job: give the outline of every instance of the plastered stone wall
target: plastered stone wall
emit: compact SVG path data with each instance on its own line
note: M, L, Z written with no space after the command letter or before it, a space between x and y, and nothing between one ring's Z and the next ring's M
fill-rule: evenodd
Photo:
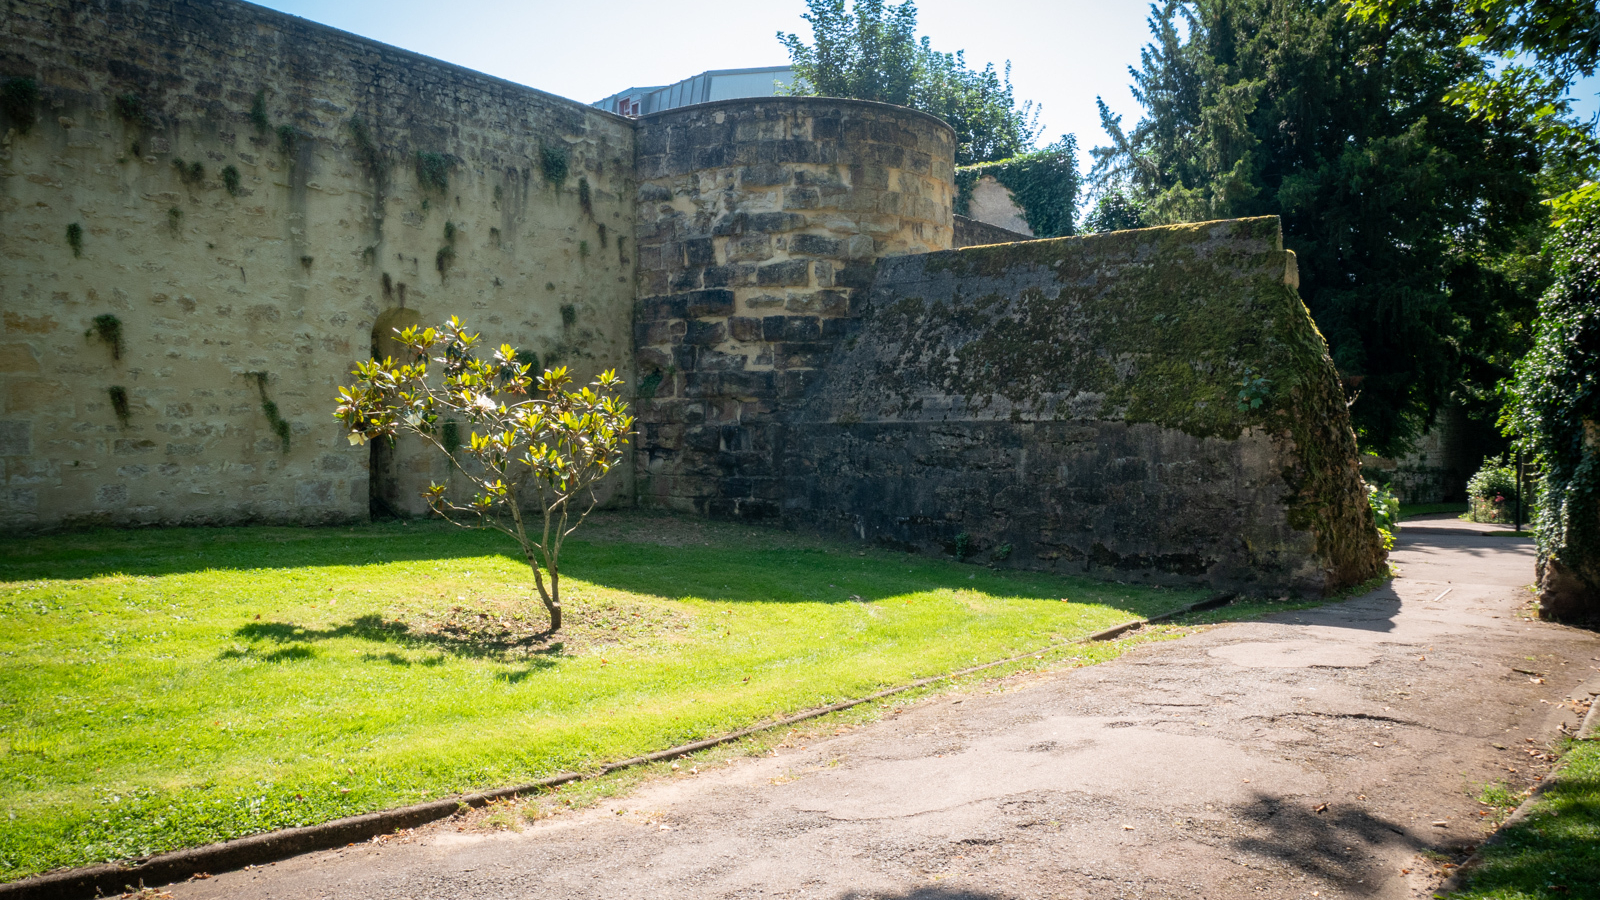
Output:
M808 390L838 342L853 332L876 259L948 249L952 242L954 134L944 122L913 110L867 102L821 98L770 98L707 104L641 118L637 140L640 294L635 316L636 362L640 380L639 496L646 504L717 515L760 518L778 515L781 492L777 412Z
M587 375L615 366L630 380L636 188L632 123L579 104L256 7L220 0L6 0L0 6L0 79L35 78L41 94L34 124L0 112L0 525L12 529L83 523L321 522L368 516L370 447L350 447L330 413L354 361L369 354L378 317L403 307L429 323L459 313L495 343L506 342ZM401 443L390 461L400 511L418 511L415 489L446 474L444 463ZM101 315L120 322L120 352L94 334ZM287 422L289 441L281 441L263 399ZM112 407L114 386L127 397L126 421Z
M1346 406L1325 344L1294 289L1294 256L1283 251L1275 217L986 246L890 259L880 263L855 336L841 344L818 384L782 414L783 517L794 524L906 549L962 555L976 561L1143 581L1321 594L1379 575L1384 557L1363 492Z

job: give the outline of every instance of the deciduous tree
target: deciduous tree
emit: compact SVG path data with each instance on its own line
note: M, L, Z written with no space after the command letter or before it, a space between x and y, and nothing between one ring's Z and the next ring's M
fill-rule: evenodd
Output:
M1267 214L1282 216L1286 245L1298 253L1302 295L1325 337L1353 401L1352 418L1364 448L1386 456L1403 452L1451 395L1487 396L1527 345L1534 304L1548 277L1539 250L1547 225L1537 124L1515 116L1489 120L1450 100L1450 91L1467 76L1488 71L1491 62L1481 49L1462 45L1461 21L1445 3L1421 2L1389 22L1364 22L1336 0L1168 0L1151 14L1152 40L1132 76L1144 117L1130 129L1101 106L1111 145L1095 149L1095 179L1104 188L1120 188L1148 224Z
M812 26L813 39L809 45L797 34L779 32L778 38L789 52L796 79L789 91L795 95L839 97L883 102L919 109L945 119L957 135L956 165L1013 158L1032 148L1040 133L1036 109L1030 101L1017 106L1009 76L1010 63L1000 72L991 63L978 71L967 66L963 52L945 53L933 50L928 38L917 39L914 0L905 0L896 7L881 0L807 0L808 12L801 16Z
M563 543L597 504L596 485L621 461L634 421L616 392L623 382L609 369L587 386L571 391L572 379L565 367L549 369L535 377L510 345L503 345L488 358L478 357L479 337L454 317L438 328L411 327L397 333L397 341L411 353L410 361L372 360L357 364L354 385L340 388L336 414L354 444L413 433L445 455L471 489L469 498L454 498L446 485L432 483L424 495L434 512L457 525L479 524L514 538L533 573L536 588L550 618L552 633L562 626L559 559ZM464 424L468 431L459 447L448 436Z

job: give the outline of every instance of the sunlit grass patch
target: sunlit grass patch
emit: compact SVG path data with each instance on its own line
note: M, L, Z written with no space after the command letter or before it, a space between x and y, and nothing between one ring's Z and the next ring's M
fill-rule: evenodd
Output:
M1031 650L1196 601L1205 594L986 568L840 545L771 531L621 514L603 519L568 545L564 561L569 627L548 635L524 565L496 535L415 523L336 528L189 529L83 533L10 541L0 551L0 872L7 879L56 867L130 857L581 770L895 685Z

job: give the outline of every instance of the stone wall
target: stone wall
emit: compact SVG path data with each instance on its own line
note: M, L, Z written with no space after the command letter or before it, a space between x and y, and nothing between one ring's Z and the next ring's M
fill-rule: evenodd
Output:
M939 119L907 109L869 102L816 98L766 98L699 105L642 118L637 138L640 299L636 308L635 343L640 386L639 493L641 502L684 511L757 518L777 515L781 490L776 413L812 385L837 342L852 332L876 259L946 249L952 240L953 132Z
M615 365L631 380L635 202L633 124L566 100L257 7L220 0L6 0L0 19L0 79L34 78L42 100L22 117L0 114L0 527L27 528L76 523L309 522L365 518L372 502L369 447L350 447L331 415L337 385L372 346L375 322L403 310L427 323L457 313L491 338L588 372ZM393 502L415 511L415 487L443 473L442 462L400 445L389 464ZM95 335L109 315L120 327L119 349Z
M953 218L953 232L952 247L957 249L972 246L1032 240L1032 236L1011 231L994 225L956 214Z
M1283 251L1277 219L1263 218L978 247L882 261L855 337L844 342L809 396L783 413L784 516L789 522L887 545L961 555L978 561L1141 580L1320 594L1378 575L1383 557L1363 493L1346 406L1326 347L1294 289L1294 256Z

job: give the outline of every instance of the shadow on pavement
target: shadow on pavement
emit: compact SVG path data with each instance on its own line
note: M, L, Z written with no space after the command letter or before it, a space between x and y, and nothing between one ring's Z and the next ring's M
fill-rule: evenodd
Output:
M993 894L987 890L966 890L961 887L915 887L902 894L857 894L852 889L850 894L838 894L838 900L1010 900L1011 894Z
M1451 849L1431 846L1402 826L1355 806L1328 805L1319 812L1311 804L1258 793L1253 801L1234 808L1237 816L1267 831L1266 835L1235 838L1230 843L1239 851L1269 857L1317 877L1343 883L1345 888L1363 894L1377 885L1359 883L1372 875L1368 860L1372 850L1385 845L1402 845L1413 851Z

